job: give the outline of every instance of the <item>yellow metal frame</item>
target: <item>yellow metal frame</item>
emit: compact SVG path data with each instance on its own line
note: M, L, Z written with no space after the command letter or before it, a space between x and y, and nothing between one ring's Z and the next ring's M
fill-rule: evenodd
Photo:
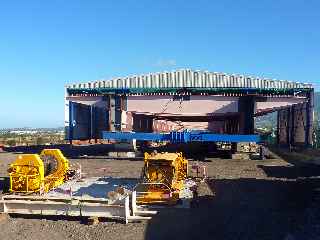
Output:
M53 157L56 161L57 162L57 166L55 171L44 178L44 191L47 192L51 189L56 187L64 183L65 182L67 173L69 169L69 164L68 160L67 160L59 149L45 149L41 152L40 156L49 156Z
M137 202L140 204L175 204L179 199L179 192L183 189L184 185L184 181L188 175L188 162L182 155L182 153L167 153L151 154L145 153L144 158L144 182L137 185L135 189L137 192Z
M10 192L34 192L39 191L41 185L44 178L44 166L42 161L39 155L35 154L24 154L18 156L16 160L11 164L8 170L10 178Z

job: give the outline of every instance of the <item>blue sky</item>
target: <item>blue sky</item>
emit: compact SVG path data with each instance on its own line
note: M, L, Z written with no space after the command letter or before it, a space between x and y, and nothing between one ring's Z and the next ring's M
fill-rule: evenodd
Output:
M188 68L221 72L248 74L257 76L300 81L318 84L320 47L320 1L314 0L305 1L285 0L279 1L225 0L217 1L209 0L185 1L172 0L146 1L65 0L39 1L1 1L0 6L0 71L1 95L0 128L29 126L34 127L50 127L63 126L64 116L64 85L68 83L86 81L140 73Z

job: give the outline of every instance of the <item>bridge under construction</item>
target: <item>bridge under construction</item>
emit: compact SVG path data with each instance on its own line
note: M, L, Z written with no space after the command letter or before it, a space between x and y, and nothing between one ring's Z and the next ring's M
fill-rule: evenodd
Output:
M193 131L219 135L235 136L246 135L253 137L255 126L255 118L273 112L277 112L277 141L279 145L309 147L312 143L313 101L314 88L311 84L280 80L268 79L241 75L184 69L170 72L151 73L69 85L65 89L65 116L66 138L70 140L103 139L109 132L128 133L160 133Z

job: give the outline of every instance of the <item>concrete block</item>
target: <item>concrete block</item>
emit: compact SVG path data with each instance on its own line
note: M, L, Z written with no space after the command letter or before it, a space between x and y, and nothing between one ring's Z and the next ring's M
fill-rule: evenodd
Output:
M8 217L8 214L4 213L0 213L0 223L7 221Z
M248 160L250 159L249 154L243 153L234 153L236 154L232 154L232 159L235 160Z
M136 153L134 152L108 152L108 156L110 157L119 158L134 158L136 157Z

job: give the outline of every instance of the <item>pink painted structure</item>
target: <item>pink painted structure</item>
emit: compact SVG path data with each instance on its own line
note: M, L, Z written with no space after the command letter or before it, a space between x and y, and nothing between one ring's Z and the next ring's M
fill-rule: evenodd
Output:
M172 96L163 96L128 96L127 101L127 111L138 112L142 112L155 114L162 113L172 114L187 115L204 115L221 113L236 112L238 111L238 97L211 96L202 96L200 95L190 96L190 100L186 101L174 101Z
M222 117L233 114L231 118L240 118L238 107L239 97L202 95L190 95L187 100L176 99L171 95L135 95L126 97L126 108L121 109L121 131L131 131L138 127L134 122L134 116L140 116L138 126L139 132L148 129L157 132L179 131L188 129L197 130L208 130L213 132L222 133L226 131L226 120ZM255 106L255 111L256 115L261 115L270 112L282 109L305 102L307 98L287 97L275 97L263 99L257 99ZM110 102L101 96L69 96L66 100L88 105L92 105L105 109L109 112L110 106ZM191 121L175 121L168 119L151 119L147 117L154 117L154 116L171 118L169 116L199 117ZM216 120L204 121L201 118L206 116L219 117L223 119ZM68 113L65 113L66 117L68 117Z

